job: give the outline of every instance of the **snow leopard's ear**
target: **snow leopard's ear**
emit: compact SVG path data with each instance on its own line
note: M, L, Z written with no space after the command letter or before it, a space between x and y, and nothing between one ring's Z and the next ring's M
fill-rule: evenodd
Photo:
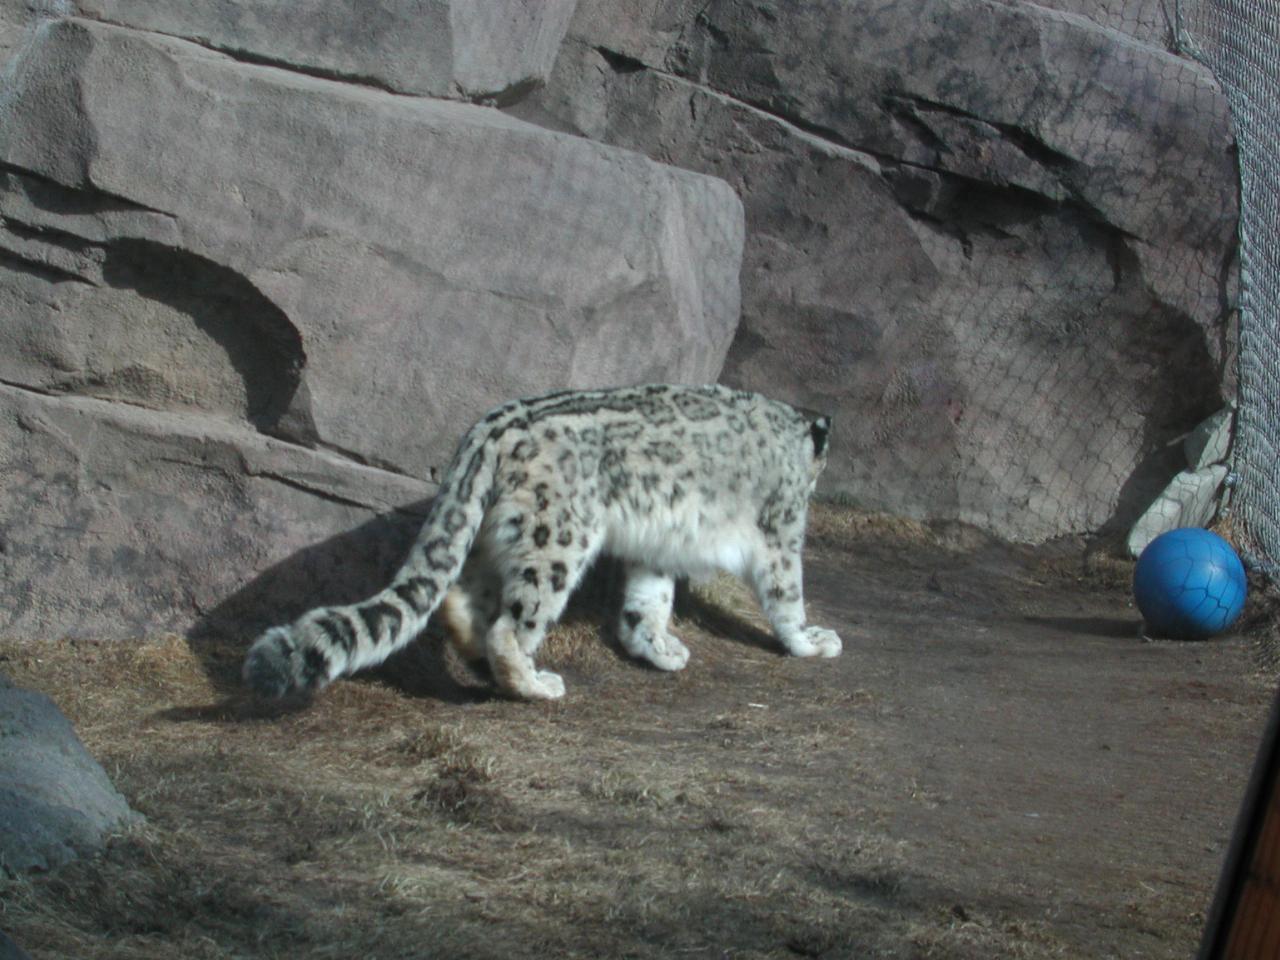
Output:
M831 424L830 416L822 415L817 417L811 422L810 433L814 448L814 454L815 460L823 457L826 451Z

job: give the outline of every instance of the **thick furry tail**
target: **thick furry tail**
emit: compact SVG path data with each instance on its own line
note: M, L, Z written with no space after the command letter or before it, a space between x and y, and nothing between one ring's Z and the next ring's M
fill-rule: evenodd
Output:
M244 681L261 696L273 698L316 691L335 679L380 662L418 636L457 578L483 519L485 502L492 484L493 464L488 462L484 442L474 432L465 440L447 474L409 556L388 587L367 600L352 605L323 607L309 611L291 624L269 628L250 647L243 668Z

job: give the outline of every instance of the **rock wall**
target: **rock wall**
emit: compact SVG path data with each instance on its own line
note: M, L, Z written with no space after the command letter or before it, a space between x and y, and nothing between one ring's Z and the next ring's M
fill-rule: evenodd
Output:
M485 106L387 91L510 99L537 82L566 24L566 4L312 3L282 20L276 4L47 3L36 18L25 3L0 0L9 59L0 80L0 478L9 495L0 504L0 629L11 635L123 637L154 629L187 630L270 581L261 618L370 584L394 567L396 538L373 537L413 518L460 435L484 410L508 398L576 385L716 379L736 326L742 227L741 205L726 184L607 146L547 131Z
M277 0L218 0L201 3L168 3L155 0L73 0L62 7L81 16L190 40L250 62L274 64L300 72L342 79L404 93L465 100L513 101L543 81L552 66L575 6L575 0L425 0L370 3L365 0L328 0L324 2L282 3Z
M1235 195L1233 145L1224 100L1205 71L1172 53L1159 0L978 0L758 2L739 0L519 0L269 3L264 0L0 0L0 484L0 629L12 635L123 637L150 630L271 621L316 601L357 595L390 571L462 429L499 400L567 386L718 378L836 414L833 460L821 493L908 516L965 520L1018 540L1100 530L1130 521L1178 468L1176 439L1232 392Z
M1048 4L963 0L782 3L581 0L548 87L516 110L523 116L726 179L741 193L747 216L742 318L722 379L836 414L831 463L820 492L902 515L964 520L1027 541L1126 525L1179 467L1174 441L1231 393L1237 199L1233 147L1225 101L1207 72L1166 49L1168 30L1159 3L1064 0Z

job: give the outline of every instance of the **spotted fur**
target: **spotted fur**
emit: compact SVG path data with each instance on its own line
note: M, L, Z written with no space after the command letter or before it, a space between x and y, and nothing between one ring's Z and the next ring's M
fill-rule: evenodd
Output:
M808 499L826 460L829 418L806 415L760 395L723 388L653 385L610 390L565 392L505 404L485 416L464 437L406 561L383 591L360 603L314 609L289 625L270 628L251 646L243 671L248 684L265 697L310 690L381 661L416 637L439 607L463 655L488 659L497 685L510 696L527 699L559 698L565 691L560 676L534 666L533 658L586 568L602 552L621 559L627 574L618 631L624 649L664 670L681 669L690 652L668 629L676 577L726 570L745 578L752 586L782 645L795 656L836 656L842 645L835 632L806 624L802 593L801 563Z

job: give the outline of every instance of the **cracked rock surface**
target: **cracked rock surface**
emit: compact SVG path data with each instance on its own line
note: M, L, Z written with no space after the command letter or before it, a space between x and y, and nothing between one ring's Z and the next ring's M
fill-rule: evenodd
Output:
M275 0L237 0L233 2L171 3L148 0L72 0L65 10L89 18L187 39L251 62L274 64L304 73L351 80L396 92L466 100L511 100L542 80L549 71L574 9L574 0L464 0L392 0L371 4L364 0L340 0L283 4Z
M899 515L968 521L1004 536L1030 541L1127 525L1179 467L1171 443L1232 393L1237 193L1232 139L1225 100L1207 70L1171 52L1162 8L1152 0L1061 0L1047 4L964 0L779 3L673 0L637 5L615 0L581 0L548 87L515 113L723 178L740 192L747 212L741 319L722 379L835 414L832 460L819 491Z
M570 387L646 380L715 380L737 323L742 206L724 182L514 119L489 106L387 91L418 91L415 83L370 79L386 43L413 40L354 30L342 2L307 4L285 31L273 4L29 3L0 0L0 53L7 55L0 93L0 477L10 495L0 505L0 628L15 637L125 637L159 629L183 631L234 620L245 629L381 579L394 567L415 511L464 430L486 410L511 397ZM416 67L444 70L452 79L438 92L462 99L517 97L540 73L502 53L502 43L556 44L565 6L495 3L379 5L449 19L449 57L429 64L431 45L416 49ZM342 49L361 64L333 65L318 42L343 21ZM463 68L488 56L509 72L481 82Z
M1221 405L1233 388L1236 186L1227 106L1209 74L1172 51L1159 0L757 2L704 0L359 4L330 0L289 7L260 0L195 4L130 0L0 0L0 480L11 493L0 505L1 628L14 636L117 636L227 624L246 631L324 598L349 600L389 572L460 432L497 401L555 388L652 380L723 380L836 414L832 459L820 493L907 516L968 521L1005 536L1030 541L1126 526L1178 469L1175 439Z

